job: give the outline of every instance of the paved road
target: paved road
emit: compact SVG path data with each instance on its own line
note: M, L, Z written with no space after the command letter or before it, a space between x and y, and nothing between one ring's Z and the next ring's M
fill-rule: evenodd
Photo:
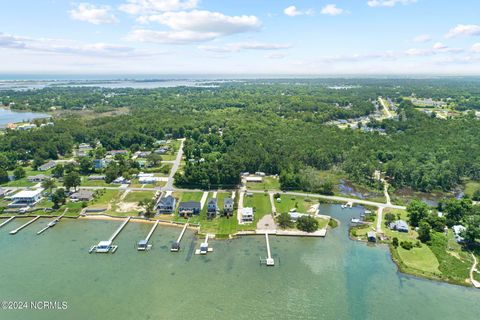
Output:
M407 208L404 206L394 205L392 204L382 203L361 199L357 199L338 196L330 196L317 194L313 194L298 192L285 192L277 191L283 194L286 194L298 196L318 198L342 202L349 202L377 207L390 208L400 209L404 210ZM261 190L249 190L249 192L256 193L265 193Z
M166 184L162 189L164 191L173 191L174 189L173 182L174 184L174 176L178 169L180 165L183 155L183 151L184 143L185 139L181 139L181 144L178 151L176 159L174 160L172 168Z

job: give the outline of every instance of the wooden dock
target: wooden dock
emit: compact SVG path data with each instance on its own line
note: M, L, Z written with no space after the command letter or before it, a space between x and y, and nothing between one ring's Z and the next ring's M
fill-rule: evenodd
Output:
M145 239L139 241L137 245L137 250L141 251L145 251L150 249L152 245L148 245L149 240L153 234L159 223L159 221L157 220L152 227L150 231Z
M37 220L42 216L36 216L36 217L29 221L23 225L19 227L18 228L11 231L10 232L11 235L13 235L17 233L21 230L23 229Z
M131 217L128 217L116 231L112 235L108 241L113 242L113 240L117 237L127 224L130 221Z
M15 217L16 216L13 216L11 217L2 223L0 224L0 228L12 221Z
M178 252L180 249L180 243L188 226L188 221L184 226L177 240L173 243L171 248L171 252Z
M261 263L263 263L267 265L268 266L274 266L275 264L275 262L271 255L271 251L269 241L269 233L265 233L265 237L267 249L267 258L265 259L261 259Z
M66 214L67 210L66 208L65 211L59 216L55 218L51 221L42 229L37 232L37 235L39 235L43 233L43 232L56 225L63 217Z

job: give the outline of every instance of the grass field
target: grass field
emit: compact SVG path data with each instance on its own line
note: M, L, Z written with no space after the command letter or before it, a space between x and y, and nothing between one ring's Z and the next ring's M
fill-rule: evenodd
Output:
M264 177L262 182L261 183L255 182L249 182L247 183L247 187L248 189L257 190L280 190L280 184L278 178L277 178L270 176L266 176L268 177Z
M120 192L119 190L104 189L101 195L96 198L89 203L89 208L106 208L113 204L114 201L119 198Z
M244 202L243 207L252 207L254 211L254 221L251 223L243 225L239 225L238 228L240 230L255 230L258 221L264 216L271 213L272 211L270 200L268 194L253 194L253 196L248 197L244 197Z
M138 202L142 200L149 199L150 199L154 196L155 192L153 191L130 191L125 197L123 201L126 202Z
M275 206L278 213L283 213L288 212L292 209L297 209L301 213L308 213L309 208L313 205L318 203L318 201L314 199L306 197L288 195L282 194L280 198L282 200L279 202L275 198Z

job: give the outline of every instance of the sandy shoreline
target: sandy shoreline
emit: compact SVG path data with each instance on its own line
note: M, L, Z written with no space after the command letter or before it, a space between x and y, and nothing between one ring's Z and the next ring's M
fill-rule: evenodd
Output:
M77 219L88 220L93 220L114 221L126 221L124 220L128 217L114 217L106 215L98 214L100 215L91 215L81 216ZM132 217L130 221L130 222L141 223L152 224L156 222L157 221L156 219L148 220L143 218L133 217ZM184 223L179 223L164 221L160 221L159 219L159 225L168 226L178 227L182 228L184 227ZM198 231L199 228L196 226L191 226L189 225L188 229L194 230Z

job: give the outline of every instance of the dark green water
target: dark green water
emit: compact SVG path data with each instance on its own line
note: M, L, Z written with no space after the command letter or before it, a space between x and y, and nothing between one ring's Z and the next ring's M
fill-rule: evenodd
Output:
M267 255L263 237L247 237L231 241L212 241L213 253L202 257L191 254L200 245L191 232L184 238L182 251L176 254L169 252L170 243L178 236L179 229L159 226L153 236L153 249L149 252L138 252L133 248L136 241L146 236L151 225L130 223L115 241L120 247L114 255L88 254L88 248L99 241L107 239L120 223L97 221L64 221L38 237L36 233L48 220L40 220L13 236L7 232L26 221L18 219L0 230L0 299L5 300L48 300L67 301L68 309L59 311L0 311L0 319L393 319L478 319L480 314L480 290L467 288L418 279L398 273L385 247L374 248L348 240L346 228L347 221L360 209L342 210L337 206L323 206L321 212L338 217L343 222L340 227L330 232L325 239L271 238L271 246L278 266L268 268L259 264L259 257Z

